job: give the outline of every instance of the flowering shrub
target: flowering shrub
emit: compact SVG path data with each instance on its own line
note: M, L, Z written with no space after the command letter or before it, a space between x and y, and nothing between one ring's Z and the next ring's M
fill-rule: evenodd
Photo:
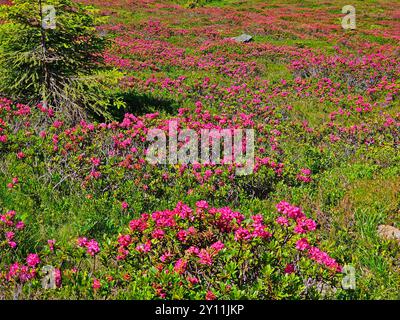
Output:
M238 6L218 1L192 1L205 6L184 6L191 1L156 1L151 0L117 1L81 0L87 4L95 4L109 20L94 32L111 40L112 46L95 56L106 63L106 68L98 76L105 93L118 108L107 108L113 119L86 116L85 120L68 118L54 104L25 104L0 96L0 298L103 299L215 299L248 298L285 299L308 298L398 298L397 284L400 280L398 266L399 247L389 241L384 242L375 234L379 224L398 226L400 116L399 101L398 9L385 2L356 9L363 22L357 25L357 32L347 32L337 23L340 12L325 2L268 6L261 1L243 2ZM176 123L178 134L189 128L199 135L203 129L212 130L217 138L224 130L251 129L255 131L254 169L248 176L236 176L236 166L224 163L152 164L145 158L149 151L148 133L153 129L161 130L170 141L169 124ZM341 290L342 265L351 264L356 270L357 286L355 290ZM237 43L231 38L244 32L253 36L253 42Z
M336 272L341 272L341 266L332 258L316 247L312 247L305 238L299 236L315 231L316 225L312 219L307 219L301 210L282 201L277 207L279 212L285 214L270 224L266 224L262 215L254 215L249 218L227 207L221 208L210 207L206 201L198 201L194 210L181 202L174 209L156 212L150 214L142 214L140 218L132 220L129 225L129 232L118 237L118 254L116 258L125 271L131 266L147 266L140 271L141 276L147 276L154 281L155 295L162 298L199 299L210 298L212 293L214 298L242 297L247 295L246 289L257 280L260 284L260 298L276 298L280 295L296 297L305 294L305 277L311 270L302 270L310 258L326 268L326 270L313 268L313 272L325 277L327 281L332 281ZM290 292L286 292L284 283L289 281L293 281ZM262 271L269 267L269 279L264 278ZM299 241L308 244L299 247Z
M25 225L23 221L15 221L16 211L11 210L3 214L0 215L0 228L1 236L0 241L2 250L6 250L8 248L13 248L17 247L16 237L16 233L19 233L23 229Z
M85 295L127 298L204 299L256 297L272 299L283 298L309 297L317 293L316 288L307 284L308 279L318 279L333 284L337 281L335 274L341 271L341 266L326 253L311 244L311 235L316 228L316 222L306 217L302 210L285 202L280 202L277 206L277 211L283 215L277 217L275 221L267 223L262 215L254 215L248 218L228 207L218 208L212 207L205 201L198 201L193 209L180 201L173 210L156 211L151 214L143 214L138 218L131 220L127 232L121 234L112 242L108 241L105 250L101 251L96 240L83 237L78 238L75 247L56 247L56 240L48 240L48 246L40 254L32 253L28 254L24 264L9 257L6 261L11 264L1 279L1 286L14 290L30 281L38 288L41 282L39 266L45 263L54 267L53 278L57 289L47 294L58 296L72 290ZM11 220L16 213L10 212L2 216L2 223L12 225Z

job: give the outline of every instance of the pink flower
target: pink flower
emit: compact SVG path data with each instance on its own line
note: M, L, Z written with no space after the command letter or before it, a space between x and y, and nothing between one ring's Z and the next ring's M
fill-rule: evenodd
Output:
M141 219L133 219L129 224L129 226L132 231L137 231L135 230L142 232L147 229L148 226L146 222Z
M187 281L194 285L195 284L199 283L199 280L195 277L189 276L188 278L187 276Z
M294 272L295 270L295 268L293 264L287 264L287 265L284 270L284 271L286 274L290 274Z
M13 248L17 247L17 243L13 241L9 241L8 244L11 248Z
M165 233L162 229L157 229L152 232L152 237L155 239L162 239L164 237Z
M125 210L129 208L129 204L127 202L123 201L121 204L122 209Z
M222 250L225 246L221 241L218 241L216 242L210 246L211 248L215 250L216 254L217 253Z
M263 224L263 219L262 215L256 215L252 217L252 218L254 222L252 226L254 229L251 235L253 237L267 238L271 237L271 234L267 231L267 227L264 225Z
M198 254L199 259L200 257L199 263L205 265L212 265L213 261L211 256L209 252L207 250L203 249L202 248Z
M187 237L187 232L185 230L181 230L177 233L177 237L179 241L184 242L186 241Z
M17 154L17 158L20 159L21 159L25 158L25 154L22 152L18 152Z
M88 255L95 256L100 250L98 243L93 239L92 238L89 242L87 238L83 237L77 239L77 243L79 247L86 247Z
M99 171L93 170L90 172L90 176L94 178L95 179L97 179L101 177L101 172Z
M36 276L36 271L32 269L29 269L29 267L24 265L20 267L20 272L19 277L21 282L25 282L31 279Z
M54 251L54 246L56 241L54 240L49 240L47 241L50 251Z
M300 175L297 175L297 179L300 181L307 183L311 182L312 180L313 179L309 176L306 176L302 175L298 174Z
M6 279L9 281L16 276L17 276L20 270L20 264L19 266L18 262L14 262L16 263L10 265L9 270L9 271L6 275Z
M302 225L299 225L299 224L295 226L294 231L295 233L300 234L306 233L306 231L307 230L303 229Z
M10 232L6 232L6 237L8 241L10 241L14 238L15 234L14 232L8 231Z
M206 294L206 295L205 299L208 300L215 300L216 298L215 294L210 290L208 290Z
M304 213L302 212L300 208L293 206L288 203L284 201L279 202L276 207L278 211L278 212L282 213L292 219L295 219L305 217Z
M197 101L196 100L195 105L197 108L201 108L202 106L202 102L201 101Z
M296 243L296 249L302 251L307 250L310 246L307 239L305 238L303 238L299 240Z
M100 165L101 164L101 160L99 158L93 157L91 159L92 164L96 167Z
M267 229L267 227L260 225L261 226L256 226L252 234L252 237L257 237L262 238L264 239L269 238L273 235L265 229Z
M28 266L32 267L36 267L40 262L39 256L36 254L28 254L27 259L26 257L26 261L28 265Z
M119 253L116 258L118 260L124 260L129 253L129 251L123 247L121 246L119 247L118 248L118 253Z
M160 259L162 262L166 262L171 256L172 258L172 254L168 251L164 253L160 258Z
M337 272L341 272L342 268L336 261L336 260L332 258L325 252L316 247L311 247L308 252L311 259L315 261L319 264L324 265L330 269Z
M209 205L208 204L205 200L200 201L196 202L196 207L200 209L207 209Z
M306 219L304 222L305 226L308 231L312 231L316 230L317 225L315 221L311 219Z
M262 224L263 222L263 216L259 214L258 215L254 215L251 217L255 224Z
M315 221L311 219L307 219L305 217L297 219L297 223L294 229L294 232L300 234L306 233L310 231L314 231L316 229L317 225Z
M98 243L93 239L89 241L86 246L87 247L87 251L91 256L95 256L100 250Z
M276 221L279 224L283 226L288 226L289 224L288 218L287 220L285 217L281 216L277 218Z
M235 240L238 241L243 240L247 240L251 239L251 235L249 231L249 230L246 229L242 227L240 227L236 230L235 235Z
M183 219L185 219L191 216L193 212L193 211L190 207L186 205L179 201L175 209L180 217Z
M187 261L183 260L184 259L181 259L177 260L174 266L174 271L178 273L179 274L183 274L185 272L187 264Z
M302 168L297 176L297 179L300 181L307 182L307 183L312 181L311 174L311 170L306 168Z
M81 237L77 239L77 245L80 247L86 247L86 246L88 242L87 238L83 237Z
M58 128L60 128L63 124L63 122L58 120L56 120L55 122L54 120L53 127L57 129Z
M120 235L117 240L120 246L125 247L129 246L131 242L131 236L129 235Z
M17 221L15 228L16 226L16 229L20 230L24 228L25 227L25 223L23 221L19 221L18 223Z
M192 246L188 248L185 252L189 254L196 254L196 255L200 252L199 248Z
M139 244L136 248L136 250L140 252L145 253L149 252L151 249L151 241L147 241L147 242L143 244Z
M60 269L57 269L57 267L54 271L55 283L58 288L61 287L62 281L61 273Z
M93 284L92 286L94 290L97 290L101 288L101 284L100 280L96 279L93 280Z
M189 235L195 235L197 232L196 228L195 228L193 226L189 227L186 231L188 236Z

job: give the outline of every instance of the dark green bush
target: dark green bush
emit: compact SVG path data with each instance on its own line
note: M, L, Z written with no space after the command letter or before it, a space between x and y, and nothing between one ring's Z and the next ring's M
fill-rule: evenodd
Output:
M107 40L99 36L96 29L97 19L94 14L95 10L91 7L81 5L69 0L51 0L44 2L40 0L14 0L12 6L0 5L0 19L6 22L0 25L0 93L20 101L37 103L42 101L64 111L66 116L77 118L85 116L85 106L98 113L104 112L104 105L100 96L100 91L96 82L96 75L102 63L102 52L107 44ZM45 9L52 5L55 10L55 24L52 28L46 22L50 11Z

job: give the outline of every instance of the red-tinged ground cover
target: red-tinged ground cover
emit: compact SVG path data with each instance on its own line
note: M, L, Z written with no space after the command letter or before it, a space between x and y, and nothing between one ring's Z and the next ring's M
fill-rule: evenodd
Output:
M259 1L209 1L206 5L189 6L183 1L80 1L95 6L107 20L97 30L111 39L112 45L102 54L107 65L103 74L107 94L121 106L110 111L111 119L90 115L78 121L72 121L50 106L20 103L4 97L0 101L0 298L41 299L241 299L397 299L400 280L400 250L397 242L379 238L377 231L381 224L399 227L400 159L399 149L400 105L399 5L389 1L367 2L356 0L357 30L344 30L340 23L342 3ZM170 123L177 123L178 132L191 128L199 135L202 129L253 129L255 133L254 167L250 175L237 176L235 165L205 163L175 164L150 164L145 157L149 147L148 134L155 127L169 136ZM356 288L343 287L341 279L350 276L345 265L355 269ZM238 43L230 39L243 33L254 36L250 43ZM52 288L43 288L43 278L52 280Z

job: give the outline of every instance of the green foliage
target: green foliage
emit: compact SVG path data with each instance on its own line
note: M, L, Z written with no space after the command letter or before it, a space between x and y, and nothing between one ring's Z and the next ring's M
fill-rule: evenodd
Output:
M119 38L107 53L107 69L99 69L97 63L75 75L75 68L66 68L74 81L66 83L65 91L79 105L108 111L117 121L103 123L103 116L70 125L65 114L57 112L51 117L34 105L24 106L0 98L0 215L15 209L15 221L25 221L25 229L0 225L0 296L24 299L131 299L178 298L203 299L209 290L220 299L303 299L399 299L400 268L400 247L396 240L385 240L378 236L378 227L383 224L400 228L399 78L396 73L399 56L389 4L355 1L359 16L356 33L340 29L340 8L312 0L302 2L287 0L288 14L283 13L278 1L242 0L167 0L148 9L148 0L135 0L133 9L112 1L103 7L113 20L100 28ZM149 128L166 128L171 117L183 119L182 128L198 129L202 125L248 127L256 129L257 169L252 175L239 177L227 166L201 166L151 165L145 161L146 133ZM194 243L182 243L177 240L175 227L167 229L164 239L151 239L150 235L157 229L152 221L142 235L127 228L128 223L143 213L153 213L174 208L180 200L192 207L199 200L206 200L214 208L228 207L243 214L247 228L253 215L260 214L273 237L245 242L236 241L234 234L222 234L205 219L198 221L178 221L178 226L186 231L190 225L200 230L194 245L204 248L219 240L226 246L213 258L213 268L198 263L198 256L185 256L185 250ZM275 205L283 200L302 207L318 225L310 240L343 264L355 266L356 290L341 290L339 273L326 287L324 279L332 280L331 274L295 248L299 236L277 225ZM12 263L25 264L28 253L38 253L41 259L35 278L22 284L17 277L5 281ZM43 290L41 268L47 264L61 270L62 285L55 290ZM8 38L24 36L26 22L3 18L8 26L0 29ZM101 251L94 257L75 245L80 236L98 240ZM117 236L128 233L132 239L126 260L117 260L118 250ZM222 39L243 33L254 35L254 41L245 45ZM31 100L34 81L24 80L20 101ZM165 248L175 253L173 259L162 266L165 273L158 271ZM173 269L179 258L187 258L187 273L179 274ZM152 248L146 255L137 251L135 247L150 240ZM5 238L8 232L16 232L13 239L19 245L12 249ZM298 272L284 273L287 264L294 262ZM195 284L188 283L187 274L197 276L202 282ZM56 239L55 251L50 251L46 244L49 239ZM11 66L3 63L3 76L7 78ZM294 70L292 63L302 57L299 69ZM39 65L36 80L44 83ZM48 39L58 29L45 31ZM312 173L304 179L303 169L309 169ZM43 100L39 84L38 97L33 100ZM77 118L83 109L73 108ZM211 230L212 238L206 239L207 230ZM6 90L17 84L11 80ZM202 6L200 10L184 8ZM14 47L23 46L15 40Z
M99 95L96 83L96 72L102 64L102 58L101 54L107 44L107 40L99 36L95 27L99 22L95 15L96 10L91 7L84 6L69 0L52 0L46 1L14 0L12 6L0 6L0 19L5 21L0 27L0 92L12 98L35 103L43 101L64 111L66 116L76 117L85 115L83 107L90 107L93 111L100 113L104 111L104 104L101 99L97 102ZM44 28L46 15L51 11L42 10L46 6L55 6L55 28Z
M179 4L183 4L188 8L194 8L201 7L210 2L212 2L212 0L182 0L178 1Z

